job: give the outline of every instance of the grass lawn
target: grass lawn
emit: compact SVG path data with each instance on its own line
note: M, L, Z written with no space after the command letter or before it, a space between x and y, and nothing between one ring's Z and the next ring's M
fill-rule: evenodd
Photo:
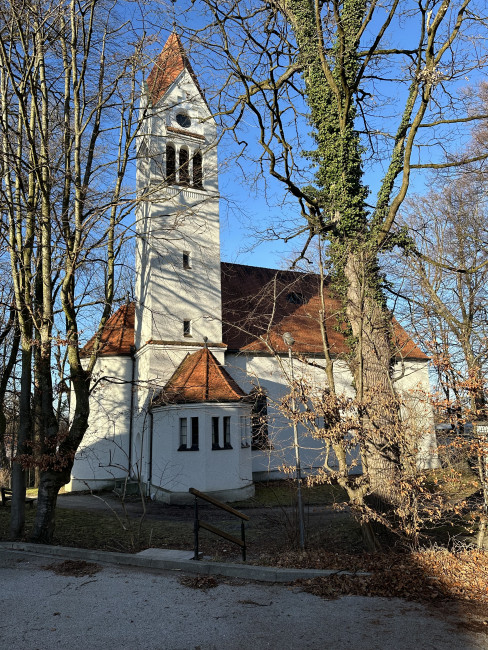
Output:
M233 507L239 508L260 507L282 507L293 506L296 501L296 486L295 481L279 481L261 482L255 484L255 495L250 499L233 504ZM302 487L302 497L304 505L314 506L323 505L333 505L337 503L343 503L347 501L347 496L344 490L337 486L325 484L311 487L306 486Z
M56 525L53 543L57 545L118 551L135 552L150 547L188 549L193 547L193 509L161 506L157 509L165 519L133 517L116 516L110 511L71 509L59 506L56 513ZM249 546L249 558L257 558L264 553L279 553L295 545L297 532L296 493L294 484L285 481L266 484L257 484L255 496L251 499L231 505L244 510L257 509L250 513L251 520L246 526L246 536ZM333 486L323 485L311 488L303 487L303 494L309 545L320 544L336 549L347 547L351 551L361 545L360 528L347 512L335 511L328 506L345 501L343 491ZM201 546L203 553L219 558L240 556L238 547L201 529ZM200 510L200 517L240 538L240 521L221 513L211 506ZM0 539L8 540L10 508L0 508ZM26 507L26 540L34 522L35 508Z
M186 549L193 548L193 509L151 504L148 517L116 515L109 510L68 509L66 505L57 509L54 544L115 551L136 552L148 547ZM296 486L292 480L257 484L254 498L231 505L250 514L251 520L246 526L246 535L249 547L248 554L250 561L258 561L265 556L269 558L285 555L297 546L297 533ZM308 549L323 550L333 553L359 553L364 550L360 527L347 510L333 507L346 502L346 495L340 487L328 485L302 488L305 512L307 543ZM452 489L452 470L439 470L428 475L434 491L441 489L451 499L468 496L478 487L472 473L466 470L461 487L456 494ZM239 548L201 529L201 551L218 559L239 557ZM200 517L240 538L240 521L222 513L210 506L200 510ZM462 520L457 520L454 525L449 524L430 531L433 540L442 543L456 535L465 533ZM0 539L8 540L10 507L0 508ZM33 524L35 509L26 507L26 540ZM28 496L37 496L31 489Z

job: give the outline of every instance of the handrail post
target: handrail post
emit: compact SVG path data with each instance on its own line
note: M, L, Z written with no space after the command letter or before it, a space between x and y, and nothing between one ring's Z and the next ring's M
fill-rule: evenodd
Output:
M246 560L246 550L245 529L245 525L243 520L241 520L241 538L243 543L242 550L242 558L245 563Z
M199 561L199 529L198 506L198 499L195 495L194 508L194 555L193 559Z
M246 560L245 521L249 521L250 517L236 510L230 506L218 500L211 496L193 488L189 488L189 492L195 496L194 509L194 560L199 560L199 529L200 527L229 541L242 547L242 556L244 562ZM199 520L198 511L198 498L208 502L217 507L241 519L241 540L236 536L225 531L217 528L207 522Z

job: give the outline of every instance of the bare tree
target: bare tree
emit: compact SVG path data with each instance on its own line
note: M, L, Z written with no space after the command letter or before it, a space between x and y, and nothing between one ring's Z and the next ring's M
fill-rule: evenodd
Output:
M440 387L449 402L455 401L475 418L483 413L485 404L484 379L488 357L488 337L486 313L488 272L486 243L488 232L488 218L484 183L477 177L463 175L437 190L409 201L404 219L415 242L415 250L403 258L405 273L400 291L406 297L411 326L433 356L438 374Z
M74 454L87 428L91 376L97 356L99 340L113 307L117 274L117 259L125 240L126 220L137 197L123 184L135 156L135 144L138 131L138 92L147 41L144 30L134 27L122 3L73 0L63 4L42 1L26 4L11 2L1 4L0 57L2 73L1 144L2 187L8 223L11 266L20 333L22 358L19 431L13 477L11 536L20 536L24 527L25 467L30 461L34 425L40 433L38 456L40 479L37 514L32 539L45 542L52 540L57 492L69 480ZM73 399L69 428L59 428L60 411L55 409L52 362L65 350L69 375L60 379L71 384ZM88 360L80 357L81 339L87 308L96 323L97 337ZM33 389L35 408L31 409Z

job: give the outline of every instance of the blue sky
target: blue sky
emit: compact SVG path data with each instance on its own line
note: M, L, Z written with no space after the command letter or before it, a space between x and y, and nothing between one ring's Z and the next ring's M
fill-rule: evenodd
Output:
M287 244L282 241L263 241L259 234L282 219L298 217L298 207L292 200L283 206L284 192L282 186L252 169L252 164L248 162L249 167L245 172L257 179L253 187L236 165L227 163L234 147L229 136L225 137L219 150L219 158L223 163L220 175L221 207L221 242L222 258L227 261L278 268L287 266L287 260L293 259L299 243L295 240ZM392 85L377 81L373 91L372 105L377 114L371 123L375 129L394 131L405 100L409 71L404 65L393 71L399 82ZM406 11L401 20L391 27L384 40L385 47L415 47L419 27L412 13L407 13L413 6L407 2L403 4ZM203 86L210 87L219 82L211 79L213 64L209 51L193 48L184 32L183 37L184 44L189 50L192 64ZM469 138L469 127L461 132L441 130L437 133L440 145L427 153L431 160L441 160L445 149L456 150ZM477 84L481 78L481 70L471 69L465 73L460 69L455 69L447 62L444 72L453 73L455 80L449 84L455 93L462 93L463 88ZM175 5L177 19L185 22L191 29L203 25L204 20L198 11L202 3L191 4L185 0L179 0ZM364 165L364 180L372 191L372 202L384 172L384 162L372 161ZM432 181L429 172L419 171L412 174L410 192L423 193ZM249 118L248 129L244 134L251 152L258 152L257 131ZM306 136L310 129L305 119L300 127L300 136L307 145L312 141ZM264 194L264 183L268 187L268 199ZM452 50L457 54L456 48L467 45L461 42ZM476 43L472 39L472 54L475 50ZM428 138L424 144L431 144ZM436 108L433 104L433 114Z

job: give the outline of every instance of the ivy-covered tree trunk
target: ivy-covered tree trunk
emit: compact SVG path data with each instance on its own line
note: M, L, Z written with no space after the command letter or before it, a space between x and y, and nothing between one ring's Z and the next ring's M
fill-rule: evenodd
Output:
M315 210L319 218L309 224L316 234L328 233L334 270L334 285L343 302L343 312L350 334L351 368L359 401L369 405L364 414L367 435L362 452L365 472L369 475L372 489L383 498L390 499L398 459L398 449L392 441L391 433L397 420L391 377L392 364L391 317L382 290L377 260L377 251L365 204L368 191L362 180L361 146L359 136L355 129L356 110L355 105L356 79L360 64L358 50L361 28L368 8L365 0L345 0L335 17L337 37L332 52L326 52L322 40L322 22L312 1L287 0L286 16L293 28L299 49L317 148L309 154L317 165L316 188L309 188L316 201Z

